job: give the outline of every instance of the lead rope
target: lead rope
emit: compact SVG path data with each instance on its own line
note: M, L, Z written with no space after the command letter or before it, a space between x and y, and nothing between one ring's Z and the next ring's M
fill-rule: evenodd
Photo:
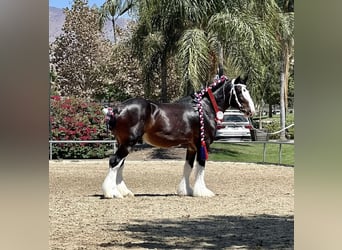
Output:
M207 160L208 158L208 153L205 140L204 121L204 116L203 111L202 102L201 102L204 95L209 90L211 91L214 86L223 82L227 79L223 74L220 79L215 79L215 80L210 86L206 88L201 90L199 93L195 93L195 97L196 97L200 121L200 127L201 145L200 152L202 161L203 160ZM216 118L217 120L221 120L223 115L222 111L218 111L214 110L218 113L216 113Z

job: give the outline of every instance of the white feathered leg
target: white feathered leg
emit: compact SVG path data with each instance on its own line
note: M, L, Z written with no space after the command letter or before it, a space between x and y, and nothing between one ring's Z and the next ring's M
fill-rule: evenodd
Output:
M204 180L204 176L205 168L202 166L196 161L195 170L195 180L193 192L193 196L204 197L212 197L216 195L212 192L212 191L207 188Z
M118 191L120 192L122 196L134 196L134 195L127 187L123 179L123 174L122 176L124 165L123 165L118 169L117 173L117 177L116 182Z
M117 186L117 179L118 171L122 164L124 160L123 158L115 167L109 167L109 170L105 179L102 185L102 188L104 195L105 198L123 198L123 196L119 190Z
M193 191L191 187L190 186L190 176L192 169L188 161L186 161L184 167L183 172L183 176L180 182L178 187L177 192L178 195L187 196L191 196L193 193Z

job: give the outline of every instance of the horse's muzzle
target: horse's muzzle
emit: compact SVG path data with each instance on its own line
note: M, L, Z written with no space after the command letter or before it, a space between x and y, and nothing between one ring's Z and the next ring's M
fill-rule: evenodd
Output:
M239 110L245 114L245 116L250 117L254 116L254 112L250 111L252 110L247 110L242 108Z
M254 116L254 112L250 111L246 112L246 113L248 117L253 117Z

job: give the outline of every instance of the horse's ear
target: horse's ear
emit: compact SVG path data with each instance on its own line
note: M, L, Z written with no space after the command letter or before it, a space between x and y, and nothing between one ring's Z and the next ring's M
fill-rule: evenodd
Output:
M217 75L218 75L220 79L221 77L224 73L223 70L224 72L222 64L219 63L217 71Z
M238 76L238 78L236 80L237 84L238 82L244 84L245 86L248 79L248 75L246 74L247 75Z

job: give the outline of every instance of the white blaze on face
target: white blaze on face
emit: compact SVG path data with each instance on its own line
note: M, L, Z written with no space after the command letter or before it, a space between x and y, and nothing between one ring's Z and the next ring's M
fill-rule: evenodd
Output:
M252 115L256 114L255 113L255 108L254 103L249 93L249 92L245 86L243 86L242 89L242 94L244 98L248 101L250 110L251 110Z

